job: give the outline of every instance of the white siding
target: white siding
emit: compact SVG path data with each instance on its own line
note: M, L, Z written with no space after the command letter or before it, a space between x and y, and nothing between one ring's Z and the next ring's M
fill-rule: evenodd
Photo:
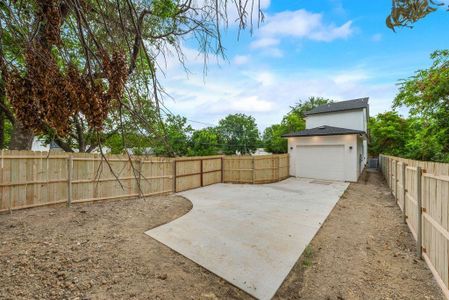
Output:
M367 131L367 126L366 109L362 109L358 110L354 110L337 112L327 113L312 115L306 117L306 129L314 128L325 125L350 129L358 130Z
M336 136L321 136L288 138L288 143L290 158L290 176L301 176L297 169L299 151L297 151L298 146L317 146L340 145L344 146L344 151L343 158L337 156L340 154L336 154L336 157L332 157L332 159L343 159L344 165L344 181L357 181L360 172L358 152L359 152L364 139L358 138L358 135L340 135ZM325 174L326 170L321 170L322 175L321 178L324 179L328 176ZM317 162L317 157L307 157L310 161ZM318 179L320 177L318 172L317 177Z

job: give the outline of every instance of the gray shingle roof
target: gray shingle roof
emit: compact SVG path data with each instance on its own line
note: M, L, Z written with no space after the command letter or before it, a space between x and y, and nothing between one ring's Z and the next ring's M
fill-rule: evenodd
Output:
M318 136L341 135L352 134L365 134L365 132L363 131L344 128L334 127L324 125L326 126L322 126L310 129L306 129L301 131L282 135L282 137L297 137Z
M369 97L364 97L366 98L362 98L351 100L343 101L327 104L319 106L305 113L306 116L309 115L324 113L334 112L338 111L351 110L357 109L368 108L368 103Z

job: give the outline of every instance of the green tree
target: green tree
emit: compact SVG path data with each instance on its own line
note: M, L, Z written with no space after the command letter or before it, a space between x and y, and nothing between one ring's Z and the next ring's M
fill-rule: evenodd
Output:
M275 124L269 127L268 127L264 130L263 137L264 147L266 151L274 153L286 153L287 151L287 140L281 136L287 132L285 132L285 128L281 125L279 124Z
M385 154L399 156L407 156L406 144L409 139L409 125L408 120L399 116L396 111L379 114L375 117L371 117L369 121L369 130L370 138L369 151L371 155L376 156L380 154Z
M318 106L333 102L332 100L320 97L309 97L309 99L305 101L300 100L297 104L291 107L291 111L284 116L280 124L273 125L265 129L263 136L263 141L265 149L270 152L277 153L285 153L288 151L287 146L287 139L281 137L285 134L303 130L305 129L305 113Z
M221 140L224 145L223 150L225 154L236 154L236 152L243 154L249 154L257 149L257 146L259 142L259 132L254 117L243 114L232 114L219 121L219 124L217 128Z
M448 161L449 157L449 54L449 50L442 50L431 53L432 65L427 69L419 70L412 76L407 79L400 82L399 87L399 92L394 101L394 108L404 106L409 108L410 115L414 118L415 130L417 140L409 144L413 148L414 158L435 160L442 161ZM417 146L420 145L427 149L429 145L432 145L433 151L425 150L420 155Z
M173 156L185 156L189 154L189 148L190 140L193 130L191 126L187 124L187 118L177 115L168 115L167 117L159 127L158 130L161 132L155 135L158 136L164 136L164 139L162 141L158 140L153 140L151 144L152 149L156 155Z
M217 129L212 127L202 129L193 131L190 143L190 151L189 156L199 156L216 155L220 153L221 147L219 139L219 135Z
M327 98L321 97L317 97L313 96L308 98L308 100L304 101L299 99L298 103L291 107L293 113L297 114L300 118L304 118L306 112L311 110L316 107L334 102L333 100Z
M441 141L443 137L440 135L446 135L446 130L436 131L434 130L435 126L431 123L435 120L426 120L422 118L409 118L410 128L410 132L413 133L408 140L406 146L406 156L413 159L445 162L449 162L449 153L444 151L444 147Z

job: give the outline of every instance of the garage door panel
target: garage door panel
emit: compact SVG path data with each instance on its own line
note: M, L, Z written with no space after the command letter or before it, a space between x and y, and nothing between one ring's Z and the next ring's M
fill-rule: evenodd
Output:
M333 180L345 181L344 162L344 145L320 145L306 146L302 145L297 147L297 176L300 177Z

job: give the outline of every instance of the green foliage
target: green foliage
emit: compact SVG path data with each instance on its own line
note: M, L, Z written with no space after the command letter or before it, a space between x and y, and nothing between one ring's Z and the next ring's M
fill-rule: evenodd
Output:
M164 137L162 141L155 140L152 146L153 150L156 155L175 156L185 156L189 154L189 149L190 137L193 131L192 127L187 124L187 118L177 115L170 115L164 120L163 124L161 123L158 129Z
M428 123L432 120L427 121L421 118L410 118L410 132L414 133L407 142L405 155L410 158L421 160L449 162L449 153L444 150L444 146L441 142L447 135L447 129L439 130L435 130L435 126Z
M333 100L326 98L321 97L317 97L311 96L313 97L309 97L309 99L305 101L300 100L295 106L291 107L292 111L292 112L296 113L299 117L304 118L306 112L311 110L316 107L334 102Z
M449 162L449 57L449 50L444 50L440 51L436 51L430 55L433 63L428 69L418 70L414 75L407 79L400 82L399 88L399 92L394 101L394 108L405 106L409 108L410 114L413 119L413 131L415 135L412 140L408 143L408 155L413 158L419 159L441 161Z
M275 124L271 126L266 128L263 134L263 138L265 150L269 152L276 153L286 153L287 151L287 139L280 137L285 133L285 129L282 125L278 124Z
M298 131L305 129L305 113L310 110L318 106L333 102L332 100L320 97L311 97L306 101L299 101L295 106L291 107L291 111L283 117L281 124L276 124L269 127L264 131L263 137L264 147L268 152L277 153L287 153L287 139L281 137L285 134Z
M369 121L370 143L369 151L371 155L376 156L379 154L385 154L397 156L403 156L407 153L406 145L410 135L409 132L409 121L399 116L397 112L385 112L387 113L379 114L375 117L371 117Z
M248 154L257 149L259 138L259 132L254 117L243 114L232 114L219 121L219 125L217 129L224 145L223 150L224 154L236 154L236 152L243 154Z
M219 135L216 128L208 127L208 128L197 130L193 132L191 139L191 145L189 155L192 156L199 156L216 155L220 153Z

